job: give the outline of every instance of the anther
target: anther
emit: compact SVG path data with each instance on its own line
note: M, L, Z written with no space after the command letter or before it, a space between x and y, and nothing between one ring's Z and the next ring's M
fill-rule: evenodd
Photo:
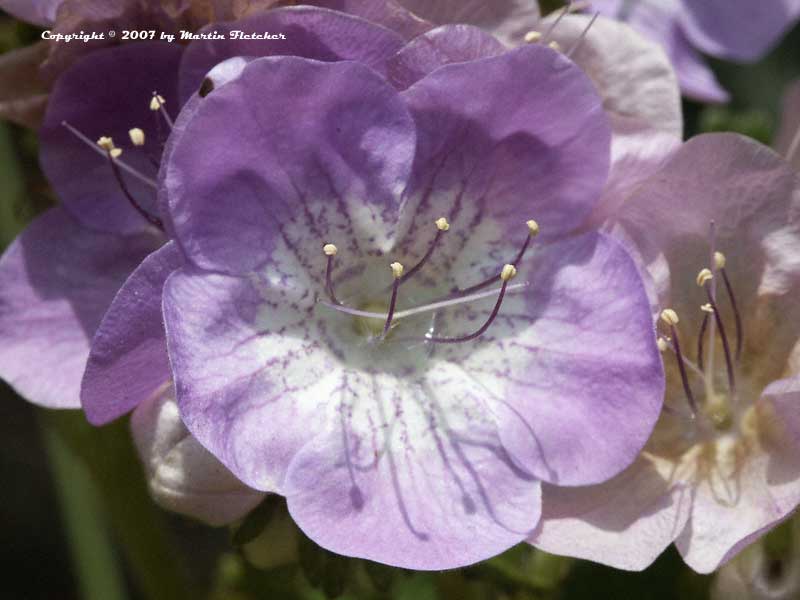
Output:
M333 303L337 305L341 304L337 299L334 291L332 277L333 260L338 251L337 247L334 244L328 243L323 246L323 252L327 258L326 277L326 281L325 285L328 296Z
M548 43L547 46L551 49L557 52L561 52L561 47L559 43L557 41L553 40Z
M698 273L696 280L697 286L704 287L706 283L711 281L714 278L712 273L709 269L705 268Z
M696 416L697 412L697 405L690 386L683 356L681 350L676 325L680 322L677 313L672 309L667 308L662 311L660 315L661 320L669 327L673 346L676 357L684 391L691 409L693 415Z
M128 133L130 140L134 146L143 146L145 142L145 135L143 130L139 128L131 128Z
M422 259L403 276L401 283L405 282L421 269L424 264L429 260L442 235L449 230L450 226L446 218L444 217L440 217L434 222L437 229L436 235ZM392 263L396 265L400 263Z
M505 264L501 271L500 278L502 282L502 286L498 298L492 311L486 322L477 330L470 334L458 337L448 338L442 337L426 336L424 341L435 343L458 343L467 342L477 338L487 331L499 313L509 282L518 272L513 264Z
M716 251L713 256L714 258L714 262L716 269L723 269L726 265L726 258L724 254L720 252Z
M398 290L403 278L403 274L404 268L402 264L398 262L394 262L389 265L394 278L390 302L387 313L387 317L380 340L384 340L390 329L396 305Z
M99 147L108 152L115 148L112 137L107 136L101 136L96 142Z
M542 38L542 33L533 30L526 33L524 37L524 41L529 44L538 43Z
M669 349L669 345L667 341L662 337L657 338L657 346L660 352L664 352L668 350Z
M118 148L111 148L113 149L109 150L109 155L113 158L117 158L122 155L122 149Z

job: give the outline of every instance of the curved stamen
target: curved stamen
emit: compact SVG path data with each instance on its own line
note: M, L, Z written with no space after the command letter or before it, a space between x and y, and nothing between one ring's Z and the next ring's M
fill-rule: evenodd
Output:
M428 261L444 232L448 231L450 226L445 217L441 217L434 222L437 228L437 232L425 255L423 257L418 263L402 276L399 283L403 283L406 281L421 269L424 264Z
M520 261L521 261L533 238L537 236L539 232L539 224L534 220L530 220L526 222L528 229L528 234L522 247L515 258L510 264L516 268ZM491 277L477 284L461 290L455 290L452 295L454 297L473 293L482 289L492 284L496 281L496 277Z
M705 313L701 324L697 342L697 362L698 366L701 371L704 369L704 356L703 358L704 339L709 321L709 315L712 310L710 305L704 305L701 308Z
M380 339L383 340L388 333L391 327L393 317L395 310L398 290L401 282L404 268L402 264L398 262L395 262L390 265L394 278L392 289L391 297L386 320Z
M736 349L735 356L737 363L740 359L743 345L743 330L741 317L731 284L725 268L726 264L726 257L720 252L716 252L714 256L717 269L721 272L727 295L734 315L736 336Z
M156 181L144 175L123 161L119 160L118 156L114 156L113 160L120 168L150 187L156 190L158 186ZM107 157L107 151L100 147L77 129L65 120L60 123L81 141L101 156Z
M705 288L709 304L713 312L714 320L718 328L723 347L725 357L729 388L731 393L735 393L735 374L726 332L715 301L711 283L713 276L709 269L704 269L698 274L697 281L698 285Z
M323 247L323 253L327 256L326 279L325 287L328 296L334 304L341 305L341 304L336 297L334 290L332 278L333 260L338 251L337 247L333 244L325 244Z
M677 313L671 309L666 309L661 312L660 319L669 326L671 339L677 362L682 382L683 388L693 415L697 416L697 405L690 386L683 356L681 350L676 326L679 321Z
M600 13L596 12L593 16L576 41L569 49L565 54L569 59L578 50L583 43L589 31L594 24Z
M101 138L101 143L108 139L108 143L98 144L106 149L109 163L113 174L120 188L128 201L139 214L152 225L163 231L165 230L162 220L156 216L148 212L133 196L129 190L120 170L115 160L121 153L120 148L114 148L110 138Z
M540 41L543 43L548 43L549 37L553 32L564 16L570 12L572 3L572 0L569 0L552 24L548 28L542 36Z
M486 322L477 330L470 334L458 337L449 338L426 335L423 341L435 343L459 343L471 341L479 337L485 333L491 325L497 316L505 295L509 281L516 275L516 268L510 264L505 264L501 272L500 277L502 284L498 298L492 311Z
M150 109L155 112L157 111L160 112L170 129L173 129L174 124L171 118L164 107L165 99L154 90L150 105Z

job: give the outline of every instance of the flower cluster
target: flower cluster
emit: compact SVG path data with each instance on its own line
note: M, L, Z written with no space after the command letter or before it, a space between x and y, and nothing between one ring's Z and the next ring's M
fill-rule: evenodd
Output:
M271 493L283 496L293 521L317 544L337 553L419 570L454 568L487 559L523 541L550 552L595 560L624 569L643 569L673 541L692 569L710 572L790 514L800 501L800 185L790 162L758 143L734 134L705 134L683 143L680 89L721 99L718 88L692 88L677 44L665 50L621 21L563 11L543 19L534 3L347 1L276 7L275 2L249 3L246 17L207 26L223 39L197 39L185 46L157 41L91 49L55 80L40 132L42 167L60 202L33 222L0 258L0 377L38 406L81 410L98 427L127 414L157 502L217 526L239 520ZM668 9L695 45L735 58L751 58L790 23L765 13L743 39L730 37L739 3L730 3L730 21L710 19L707 5L687 0ZM45 23L95 9L69 0L12 7L32 22ZM600 12L634 24L654 3L596 3ZM231 38L226 31L285 32L285 39ZM154 8L144 1L125 8L149 16ZM196 14L190 4L171 18Z

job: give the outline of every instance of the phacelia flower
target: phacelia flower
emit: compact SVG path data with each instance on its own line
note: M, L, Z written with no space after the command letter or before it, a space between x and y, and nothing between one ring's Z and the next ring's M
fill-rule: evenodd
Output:
M767 53L800 16L800 2L796 0L775 0L765 3L755 3L750 0L592 0L590 10L627 22L661 44L669 55L678 73L682 89L686 95L701 101L726 102L729 94L719 86L712 72L703 61L700 52L720 58L743 62L755 61Z
M489 557L528 537L538 521L540 480L566 486L606 480L630 463L648 436L660 408L663 380L647 299L631 259L615 242L601 234L570 235L592 210L608 174L609 128L599 100L583 72L560 54L538 44L506 52L474 27L445 26L413 40L385 63L321 62L293 57L268 57L250 61L236 79L206 95L175 135L160 179L169 205L170 228L188 263L168 278L164 293L164 319L180 414L191 434L251 488L285 495L292 518L317 543L336 552L421 570L454 567ZM459 61L427 41L445 39L470 57ZM485 40L479 53L462 40Z
M734 134L712 134L696 137L680 147L652 177L640 184L612 221L616 231L637 255L659 308L658 326L668 380L664 411L648 444L632 466L605 484L571 489L543 486L543 522L531 542L544 550L586 558L624 569L643 569L673 540L687 563L698 572L711 572L790 514L800 502L800 302L800 190L795 172L777 154L753 141Z

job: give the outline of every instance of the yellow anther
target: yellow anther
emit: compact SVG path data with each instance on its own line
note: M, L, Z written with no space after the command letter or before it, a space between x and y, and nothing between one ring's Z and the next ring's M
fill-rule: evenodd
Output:
M145 142L145 135L142 129L138 128L133 128L128 131L130 139L134 146L143 146Z
M445 217L441 217L435 221L436 226L438 230L443 231L448 231L450 227L449 223Z
M705 284L713 279L713 274L708 268L704 268L697 274L696 282L698 286L703 287Z
M700 307L702 311L708 313L712 313L714 312L713 308L710 303L705 303L707 304L704 304Z
M108 152L114 149L114 143L111 137L106 136L102 136L97 140L96 144Z
M549 48L550 48L555 51L559 52L561 51L561 47L558 43L557 41L553 40L547 44Z
M122 149L118 148L112 148L109 152L110 156L113 158L117 158L123 153Z
M670 326L675 326L679 323L679 319L677 313L673 309L667 308L662 311L660 315L661 320Z
M401 278L404 270L404 268L402 264L398 262L394 262L390 264L390 265L394 278L397 279Z
M526 222L529 232L531 236L537 236L540 230L539 225L536 221L531 219Z
M669 347L669 345L667 341L663 337L659 337L657 340L657 346L660 352L665 352Z
M507 282L517 275L517 270L514 265L510 264L505 264L501 271L500 278L502 281Z
M726 266L726 258L724 254L720 252L715 252L714 255L715 267L720 270Z
M542 33L535 31L530 31L525 34L524 39L525 42L530 44L532 43L536 43L540 41L542 37Z
M156 111L160 110L161 106L165 104L165 99L160 95L155 94L151 99L149 107L151 111Z
M328 243L330 244L325 244L323 247L323 251L326 256L334 256L338 253L338 248L333 244Z

